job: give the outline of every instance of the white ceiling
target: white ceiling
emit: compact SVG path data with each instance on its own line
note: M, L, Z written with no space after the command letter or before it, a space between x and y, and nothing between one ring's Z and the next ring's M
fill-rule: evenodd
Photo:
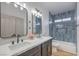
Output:
M60 13L64 12L75 9L76 7L76 2L26 2L27 5L31 6L35 6L45 8L49 10L52 14Z

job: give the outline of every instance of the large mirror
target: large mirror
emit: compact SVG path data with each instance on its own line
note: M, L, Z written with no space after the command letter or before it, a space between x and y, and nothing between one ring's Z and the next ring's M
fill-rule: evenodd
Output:
M28 31L27 27L28 29L27 25L28 19L28 15L27 17L28 13L27 10L25 8L18 4L13 2L9 3L1 2L1 24L0 22L1 26L0 30L1 28L0 36L3 37L16 37L14 36L18 35L22 36L27 35L27 29Z
M42 15L40 11L36 9L34 11L33 9L32 16L32 30L33 34L38 35L42 34ZM36 12L36 13L35 14L35 12Z

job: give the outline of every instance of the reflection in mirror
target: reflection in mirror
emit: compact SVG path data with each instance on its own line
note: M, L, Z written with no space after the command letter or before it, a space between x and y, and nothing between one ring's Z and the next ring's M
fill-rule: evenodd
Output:
M21 6L13 2L8 3L2 2L1 3L1 37L15 37L16 35L23 36L27 34L27 29L28 31L27 27L27 23L28 19L27 14L28 16L27 11L27 10Z
M39 11L39 9L38 11L37 9L33 11L32 16L32 30L33 34L38 35L39 35L39 37L42 32L42 15ZM33 12L36 11L35 13ZM37 12L37 13L36 14L36 12Z

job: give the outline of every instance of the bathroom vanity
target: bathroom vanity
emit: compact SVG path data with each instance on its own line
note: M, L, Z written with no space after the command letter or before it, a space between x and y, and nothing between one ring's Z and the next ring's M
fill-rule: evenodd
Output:
M48 40L41 44L31 49L20 54L19 56L48 56L52 55L52 39L51 39L49 40Z
M1 45L0 46L0 56L51 56L52 54L52 37L48 37L50 36L46 37L34 38L33 40L29 39L26 39L26 37L22 37L18 40L24 39L23 42L12 45L11 42L11 41L8 43Z

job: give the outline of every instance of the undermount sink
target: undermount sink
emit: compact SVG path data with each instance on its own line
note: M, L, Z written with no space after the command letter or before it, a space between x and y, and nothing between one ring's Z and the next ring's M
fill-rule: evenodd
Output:
M39 40L41 39L39 38L34 37L33 39L29 39L23 40L23 42L15 44L11 45L13 44L11 44L8 46L10 50L13 50L18 49L25 46L30 46L28 45L38 41Z
M18 49L22 47L26 46L30 44L29 42L24 42L20 43L8 46L10 50L13 50Z

